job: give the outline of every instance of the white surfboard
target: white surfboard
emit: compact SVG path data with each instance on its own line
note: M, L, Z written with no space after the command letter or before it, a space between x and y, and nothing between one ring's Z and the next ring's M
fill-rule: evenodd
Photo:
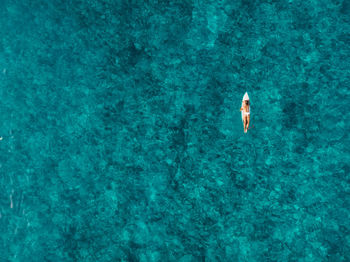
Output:
M242 102L242 106L243 108L243 103L245 100L249 100L249 97L247 92L246 92L243 97ZM243 119L243 109L241 112L242 122L244 122ZM249 111L251 111L251 108L249 104Z

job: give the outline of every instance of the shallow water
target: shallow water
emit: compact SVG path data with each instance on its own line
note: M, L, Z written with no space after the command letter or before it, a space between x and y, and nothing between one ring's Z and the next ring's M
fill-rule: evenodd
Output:
M157 1L152 4L127 4L123 1L5 1L0 2L0 126L0 173L0 261L306 261L350 261L350 200L349 101L350 5L347 1L239 1L183 2ZM251 100L251 130L244 134L239 109L243 95L247 90Z

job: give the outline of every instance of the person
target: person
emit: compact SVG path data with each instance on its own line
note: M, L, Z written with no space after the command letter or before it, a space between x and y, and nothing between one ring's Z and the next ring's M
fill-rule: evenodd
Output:
M240 111L244 111L242 113L242 117L244 129L244 132L247 133L249 127L250 121L250 107L249 100L243 100L242 102L242 106L240 110Z

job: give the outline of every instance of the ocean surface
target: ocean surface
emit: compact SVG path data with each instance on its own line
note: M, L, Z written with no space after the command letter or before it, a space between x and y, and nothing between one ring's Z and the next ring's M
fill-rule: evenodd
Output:
M241 262L288 261L350 261L350 2L346 0L297 0L185 1L30 0L1 0L0 5L0 212L0 261L163 261L237 261ZM247 90L251 103L251 129L244 135L240 111L242 97Z

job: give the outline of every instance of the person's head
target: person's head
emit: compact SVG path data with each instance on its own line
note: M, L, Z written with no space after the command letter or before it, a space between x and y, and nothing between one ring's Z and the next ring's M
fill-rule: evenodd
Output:
M245 100L245 104L248 105L249 105L249 100Z

